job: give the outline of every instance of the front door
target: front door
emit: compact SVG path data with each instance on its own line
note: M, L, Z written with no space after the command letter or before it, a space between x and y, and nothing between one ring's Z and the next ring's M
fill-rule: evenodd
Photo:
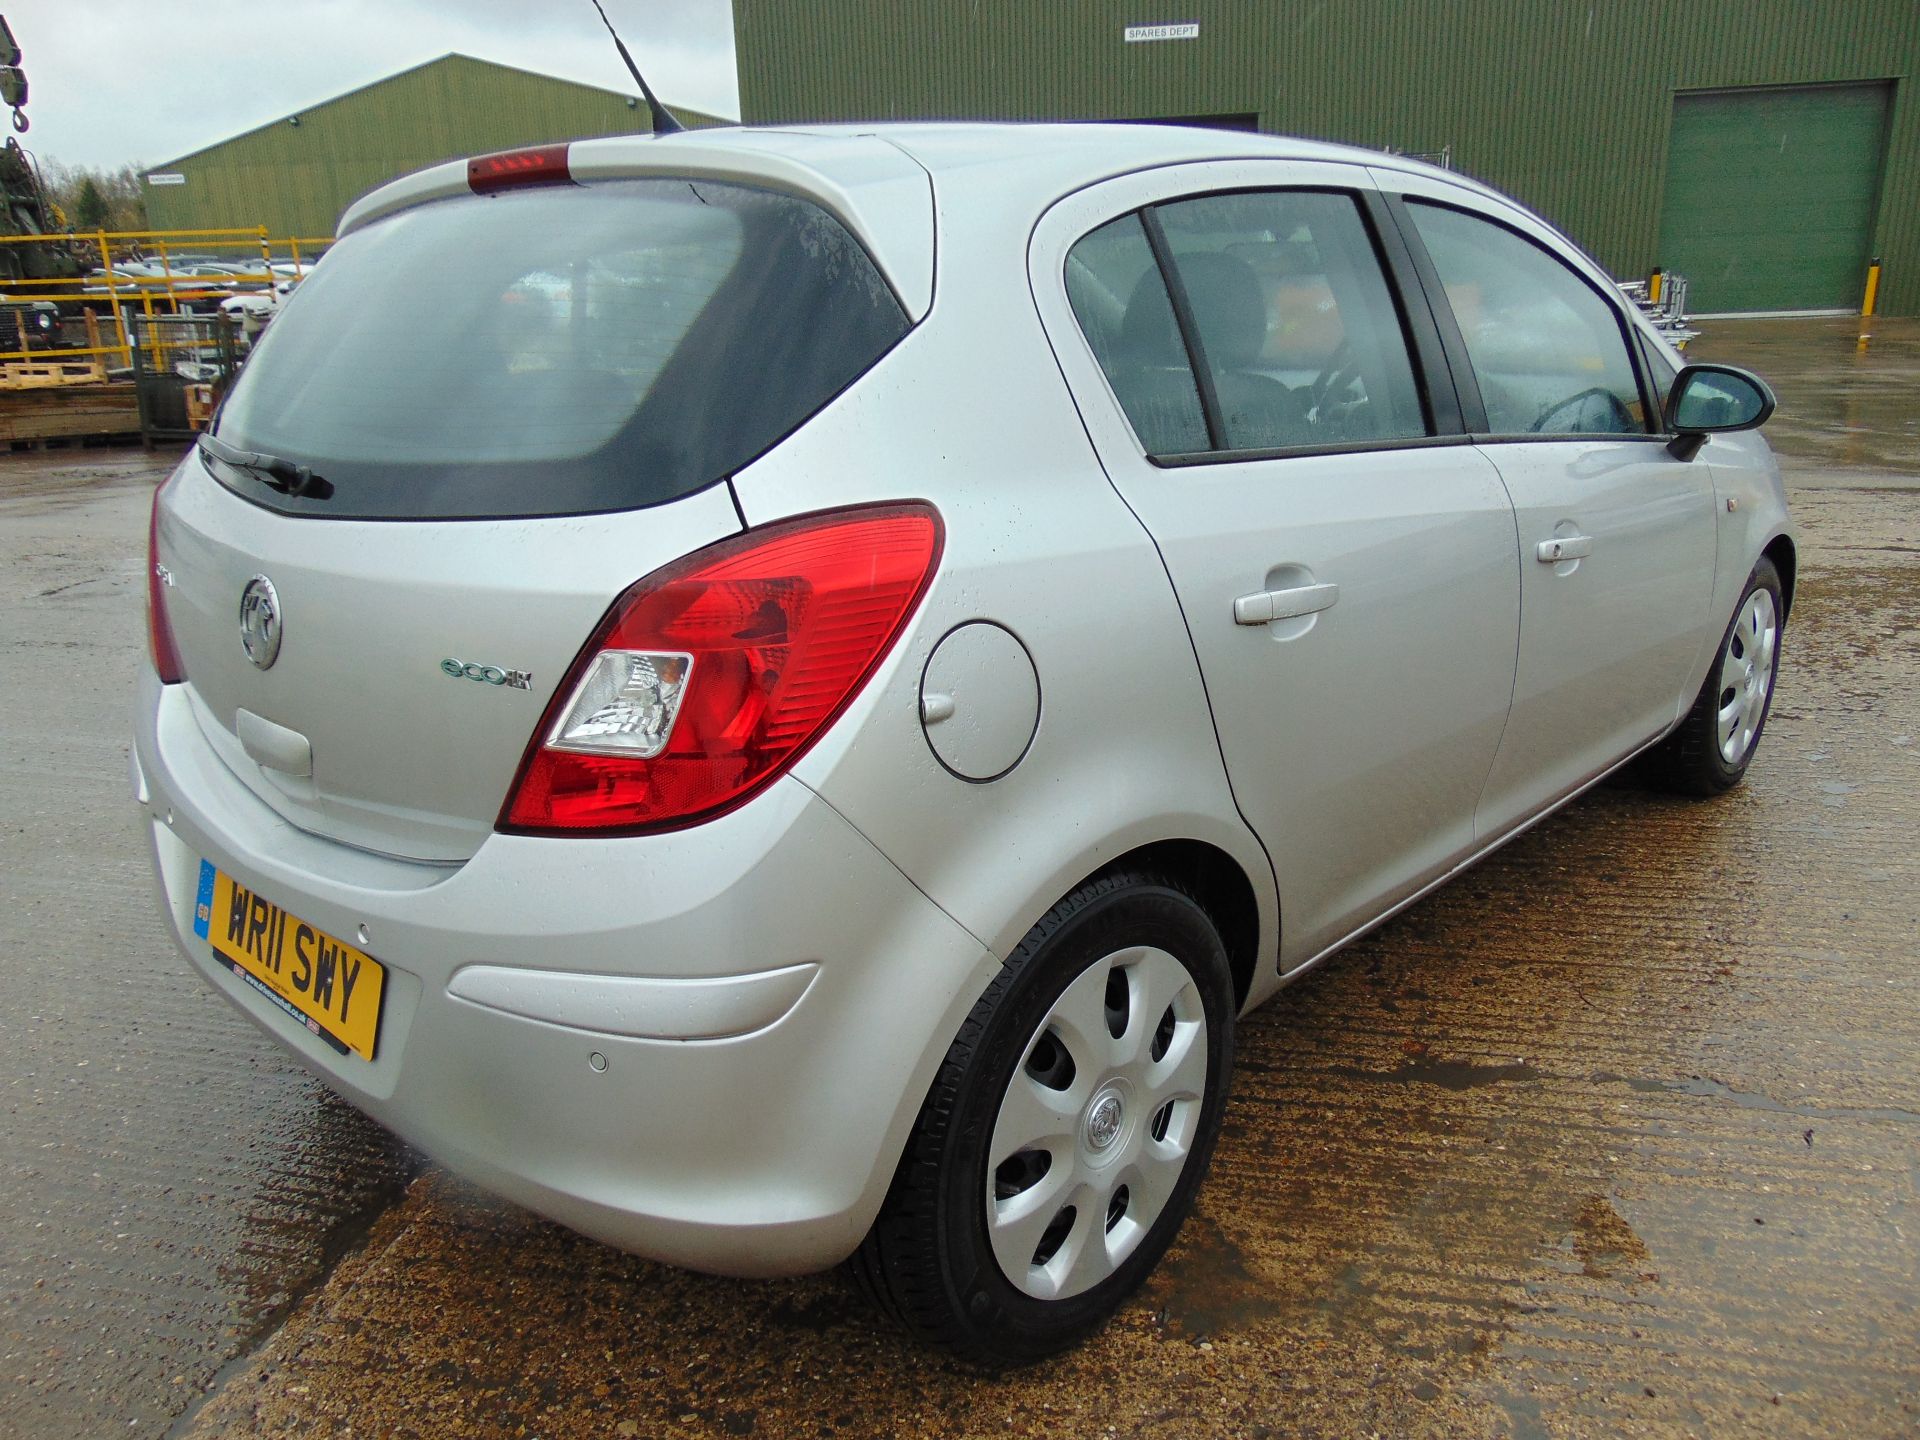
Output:
M1461 348L1485 419L1472 421L1512 500L1518 525L1521 629L1512 713L1479 808L1478 834L1490 838L1590 779L1672 725L1696 688L1713 581L1715 499L1709 466L1677 460L1664 447L1654 399L1638 375L1620 298L1523 233L1484 214L1439 202L1445 191L1406 195L1399 213L1430 261Z

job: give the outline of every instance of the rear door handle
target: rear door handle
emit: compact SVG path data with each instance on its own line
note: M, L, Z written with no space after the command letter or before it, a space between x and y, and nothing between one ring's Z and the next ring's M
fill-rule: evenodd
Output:
M1593 543L1592 536L1575 535L1540 541L1536 547L1536 558L1538 562L1548 564L1591 556Z
M1325 610L1336 604L1339 588L1337 584L1325 583L1285 589L1258 592L1235 598L1233 609L1235 623L1250 626L1263 625L1274 621L1295 618Z

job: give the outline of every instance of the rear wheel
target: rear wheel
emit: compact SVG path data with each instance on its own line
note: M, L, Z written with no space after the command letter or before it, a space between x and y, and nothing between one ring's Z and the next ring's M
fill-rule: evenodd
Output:
M1198 901L1170 881L1137 873L1096 879L1060 903L1026 937L960 1030L923 1106L882 1213L854 1260L855 1273L884 1309L917 1334L991 1367L1031 1361L1069 1346L1103 1323L1150 1272L1190 1210L1217 1136L1231 1061L1234 991L1224 946Z
M1768 714L1779 660L1784 600L1779 574L1771 561L1762 557L1751 574L1712 665L1693 706L1678 728L1648 756L1647 771L1655 782L1682 793L1706 796L1724 792L1740 782L1755 752Z

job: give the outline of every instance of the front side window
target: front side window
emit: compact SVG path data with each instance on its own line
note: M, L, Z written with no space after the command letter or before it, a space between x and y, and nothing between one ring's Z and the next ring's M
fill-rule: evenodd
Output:
M1620 321L1614 309L1562 262L1503 226L1438 205L1410 201L1408 207L1440 279L1463 338L1487 414L1488 433L1507 436L1540 435L1638 434L1646 432L1644 407Z

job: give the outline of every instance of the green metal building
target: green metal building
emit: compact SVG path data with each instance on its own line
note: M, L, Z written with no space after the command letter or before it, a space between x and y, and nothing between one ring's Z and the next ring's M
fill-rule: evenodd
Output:
M370 189L396 176L453 158L534 143L650 130L648 111L639 98L451 53L148 170L142 182L150 225L157 230L266 227L271 236L327 237L346 206ZM689 128L726 122L675 107L675 113Z
M1508 0L1187 0L1164 8L1134 0L826 0L803 6L733 0L744 121L940 118L1180 120L1315 137L1435 157L1508 192L1555 220L1622 278L1660 267L1688 275L1694 313L1859 309L1871 258L1881 257L1880 313L1920 314L1920 4L1915 0Z

